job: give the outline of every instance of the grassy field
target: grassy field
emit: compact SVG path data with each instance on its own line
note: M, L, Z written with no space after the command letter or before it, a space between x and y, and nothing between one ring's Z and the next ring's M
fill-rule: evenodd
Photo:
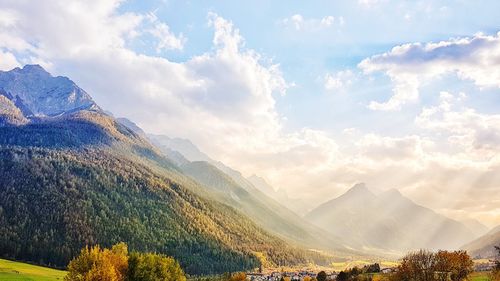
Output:
M393 261L376 261L360 260L356 260L354 261L340 262L336 262L331 264L331 269L336 270L334 271L339 271L354 267L354 266L361 267L372 264L375 262L379 263L382 269L383 268L391 267L395 267L399 264L398 263Z
M57 270L49 268L27 264L25 263L17 262L1 259L0 260L0 281L62 281L66 273L65 271Z
M489 276L489 272L475 272L470 275L470 280L473 281L490 281Z

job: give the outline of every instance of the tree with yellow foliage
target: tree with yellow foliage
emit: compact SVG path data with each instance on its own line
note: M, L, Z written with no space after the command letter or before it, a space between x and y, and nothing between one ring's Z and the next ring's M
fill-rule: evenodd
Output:
M177 261L172 258L157 254L147 253L146 254L140 253L132 253L129 257L128 281L186 281L184 274Z
M242 281L246 280L246 274L243 272L236 272L238 273L234 273L230 275L230 277L226 280L231 281Z
M68 273L65 277L64 281L185 281L186 279L183 271L177 261L172 258L161 255L149 253L133 253L129 255L126 243L120 243L115 245L110 249L102 248L98 245L82 249L80 255L72 260L68 266Z
M99 245L82 249L80 255L71 261L68 266L69 273L65 276L65 281L92 281L96 280L103 281L125 281L127 276L128 264L128 255L127 245L124 243L120 243L113 246L112 249L101 249Z

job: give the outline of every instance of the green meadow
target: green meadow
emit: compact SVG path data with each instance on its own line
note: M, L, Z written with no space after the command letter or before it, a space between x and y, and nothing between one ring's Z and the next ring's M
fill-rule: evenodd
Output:
M470 280L473 281L490 281L489 274L491 273L487 272L473 272L469 277Z
M45 267L37 266L20 262L16 262L2 259L0 259L0 281L62 281L67 271L58 270Z

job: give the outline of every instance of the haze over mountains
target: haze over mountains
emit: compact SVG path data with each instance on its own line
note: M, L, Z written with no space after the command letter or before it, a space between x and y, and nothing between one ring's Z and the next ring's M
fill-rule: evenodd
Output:
M212 159L202 152L188 140L181 139L164 136L150 135L150 139L167 155L172 159L177 159L176 162L184 173L190 176L219 194L224 202L240 210L263 227L284 238L311 248L321 248L346 252L343 240L339 237L334 237L320 228L310 224L272 198L270 198L254 186L251 181L243 177L241 173L219 162Z
M367 251L400 252L418 248L447 249L456 249L465 243L486 233L488 228L475 220L466 219L462 222L447 218L413 202L394 189L385 192L377 196L370 191L363 183L352 188L343 195L316 208L305 216L306 220L312 222L336 237L350 237L342 242L346 245ZM164 136L151 136L153 140L165 153L173 155L176 153L190 155L190 159L210 162L224 170L228 170L241 181L245 180L240 173L231 169L220 162L215 161L202 152L188 140L177 139ZM264 180L256 175L252 175L246 179L252 185L266 195L292 209L303 204L296 204L283 192L277 191Z
M461 223L440 215L429 209L418 205L402 195L399 191L392 189L377 195L373 193L363 184L357 184L344 194L319 206L306 215L307 219L319 226L340 237L352 237L354 241L366 248L376 248L403 252L408 250L421 248L438 249L454 249L474 238L474 234Z
M278 194L265 180L254 175L246 178L239 172L208 156L188 140L158 135L149 135L133 122L125 118L115 118L101 109L88 94L68 78L52 76L38 65L26 65L0 74L0 255L63 267L84 245L99 243L106 246L125 240L133 249L162 252L175 256L189 273L212 273L255 268L265 259L267 263L275 265L297 264L311 262L326 263L349 256L392 254L418 248L455 249L469 242L485 231L474 222L468 222L476 231L472 231L462 223L448 218L416 204L395 190L376 195L363 184L358 184L341 196L317 207L303 217L286 208L295 205L285 194Z
M473 257L484 258L495 258L497 254L495 250L495 246L500 246L500 225L490 230L488 233L487 233L473 241L461 247L468 251Z

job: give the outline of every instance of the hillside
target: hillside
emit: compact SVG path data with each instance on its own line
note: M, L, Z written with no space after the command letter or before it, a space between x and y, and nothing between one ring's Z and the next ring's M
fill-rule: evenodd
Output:
M204 186L214 193L214 199L232 206L248 216L256 223L265 229L293 243L302 245L309 248L322 249L328 249L338 255L353 255L360 254L348 249L347 245L351 246L348 242L327 232L308 222L254 186L251 181L243 177L241 173L208 156L188 140L156 135L149 135L155 145L171 158L178 159L176 163L180 166L183 172ZM132 123L131 128L138 127Z
M57 103L62 103L61 108L47 104L46 108L26 102L25 112L30 111L34 114L21 114L26 120L23 124L7 123L0 127L0 256L63 267L84 245L97 243L106 246L122 241L127 242L132 250L151 251L169 254L179 260L185 271L192 274L211 273L249 269L260 265L256 254L266 256L269 262L277 264L293 264L306 262L305 251L290 246L281 239L271 235L232 207L213 200L204 187L182 174L174 162L163 156L146 140L102 111L80 91L73 87L59 87L57 81L62 81L63 85L75 85L68 79L47 76L45 71L38 67L24 67L33 78L29 82L17 77L30 87L11 86L5 100L12 107L14 97L21 97L20 91L42 88L51 85L48 89L52 94L57 88ZM68 96L63 89L69 89L82 96L87 106L82 109L80 102L67 107L63 102ZM46 93L42 90L30 94L24 93L23 100L41 95L42 100ZM0 79L0 88L11 82Z
M431 210L416 204L395 190L390 190L376 196L363 184L358 184L342 195L321 205L306 215L307 219L319 226L341 237L351 237L366 249L375 248L403 252L409 250L421 248L438 249L454 249L472 238L473 234L463 225L458 222L445 217L436 213Z
M496 257L496 252L494 246L500 246L500 227L499 225L486 234L466 244L461 248L466 250L474 257L487 258L491 258Z
M228 204L241 211L259 225L277 235L293 243L300 244L307 247L319 249L327 249L344 254L348 252L352 255L355 251L348 251L346 247L342 244L342 239L334 237L330 234L307 222L294 213L252 187L243 188L229 176L211 164L203 161L195 161L182 165L181 168L185 173L193 178L216 193L215 198L224 203Z

